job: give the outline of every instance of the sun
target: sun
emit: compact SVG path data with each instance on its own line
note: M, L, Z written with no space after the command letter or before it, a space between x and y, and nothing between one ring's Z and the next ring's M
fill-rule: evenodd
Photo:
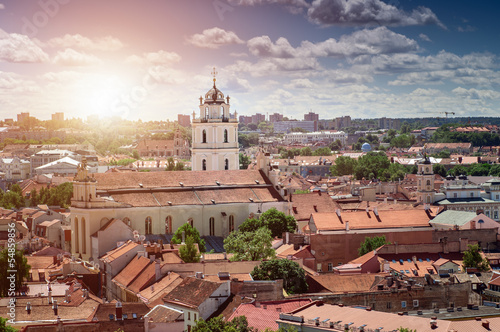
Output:
M90 73L85 75L80 79L75 82L72 101L74 103L73 107L77 111L79 116L84 117L91 115L99 115L99 117L108 117L120 114L115 114L116 106L119 102L125 90L124 80L120 77L116 75L109 75Z

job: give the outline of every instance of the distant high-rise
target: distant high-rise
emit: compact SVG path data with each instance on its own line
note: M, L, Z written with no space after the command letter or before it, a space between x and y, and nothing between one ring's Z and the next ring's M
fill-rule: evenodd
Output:
M353 126L352 125L350 116L344 116L342 117L337 117L335 120L335 128L338 129L349 127Z
M64 120L64 113L62 112L57 112L51 115L52 122L53 121L58 121L63 122Z
M319 121L319 115L315 113L311 112L307 113L309 114L304 114L304 121Z
M272 123L276 122L283 121L283 115L280 113L274 113L270 115L269 116L269 121Z
M191 123L190 119L190 115L188 115L178 114L178 124L181 126L185 127L189 127Z
M266 121L265 116L265 114L255 113L257 114L252 115L252 123L258 124Z
M23 113L17 114L17 122L21 122L29 120L30 115L29 112L21 112Z

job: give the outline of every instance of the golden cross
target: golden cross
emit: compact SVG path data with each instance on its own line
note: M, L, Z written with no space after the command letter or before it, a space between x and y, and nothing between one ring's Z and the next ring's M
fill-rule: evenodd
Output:
M217 68L213 67L213 71L210 73L214 76L213 77L214 84L215 86L216 76L218 73L217 71L216 73L216 69Z

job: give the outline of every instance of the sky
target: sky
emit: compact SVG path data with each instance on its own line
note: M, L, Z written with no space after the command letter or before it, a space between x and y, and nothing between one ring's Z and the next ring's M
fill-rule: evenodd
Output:
M104 117L118 116L129 120L177 120L177 114L199 114L199 97L212 88L214 71L217 87L230 99L231 111L243 115L280 113L291 119L303 120L303 114L313 111L323 120L348 115L352 118L372 118L445 117L445 112L454 112L456 116L498 116L500 101L500 38L499 1L353 0L10 0L0 0L0 119L15 118L21 111L46 121L54 112L64 112L66 118L83 118L95 114Z

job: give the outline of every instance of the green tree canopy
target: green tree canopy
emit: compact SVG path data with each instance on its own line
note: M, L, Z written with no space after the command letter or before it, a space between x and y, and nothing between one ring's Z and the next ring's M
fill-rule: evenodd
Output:
M310 147L304 147L300 149L300 155L303 156L312 156L312 151Z
M446 176L447 171L444 165L440 164L434 164L433 166L433 170L434 174L437 174L443 177L447 177Z
M239 153L239 159L240 169L247 169L251 162L250 157L242 153Z
M283 286L286 292L290 294L298 294L307 292L308 288L305 275L305 271L294 261L286 259L273 259L268 261L264 261L259 265L255 267L251 273L253 280L272 280L283 279Z
M193 236L187 236L185 243L185 245L181 246L179 249L180 258L186 263L195 263L200 261L201 254L198 251L195 245L194 241Z
M463 268L476 268L482 271L488 271L490 268L489 264L487 260L481 256L480 252L480 248L478 244L468 245L468 250L464 251L463 260Z
M293 216L289 216L275 208L272 208L261 214L260 218L256 219L247 219L243 224L239 226L239 230L243 232L254 231L261 227L265 227L269 229L273 237L282 237L283 232L289 232L294 233L297 226L297 222Z
M184 232L186 240L188 237L192 237L194 243L198 243L199 250L200 252L204 252L206 251L205 246L205 240L201 239L199 231L194 227L192 227L189 223L185 223L176 230L173 237L172 238L171 242L175 244L181 244L182 242L182 232Z
M360 247L358 251L359 256L362 256L376 249L385 244L390 244L390 242L386 241L386 239L384 235L380 236L370 237L365 237L365 242L361 243Z
M358 158L357 164L354 170L354 175L355 173L357 179L363 179L361 178L370 179L373 177L378 178L380 173L384 170L389 168L390 162L385 153L381 152L368 152L367 154L362 156Z
M15 270L15 292L17 292L21 289L24 279L28 278L30 267L27 262L27 259L24 255L22 251L11 248L6 248L0 252L0 297L12 297L9 295L10 287L10 280L6 278L12 274L7 272L9 270ZM12 262L12 258L14 259Z
M0 331L3 332L17 332L18 330L11 326L7 325L7 319L2 317L0 317Z
M248 326L248 322L245 316L240 316L236 317L231 321L225 321L222 316L222 315L212 318L207 321L200 319L196 321L196 325L192 328L191 332L257 332L259 331Z
M330 167L330 172L333 176L337 176L350 175L354 173L354 170L357 164L357 160L353 158L344 156L339 156L339 157L335 159L335 164Z
M328 147L322 147L317 149L311 154L314 156L330 156L332 153L331 149Z
M226 252L235 254L232 258L233 261L255 261L267 259L275 256L275 252L272 246L272 240L271 231L265 227L261 227L255 231L243 232L238 230L229 234L229 235L224 241L224 248Z

